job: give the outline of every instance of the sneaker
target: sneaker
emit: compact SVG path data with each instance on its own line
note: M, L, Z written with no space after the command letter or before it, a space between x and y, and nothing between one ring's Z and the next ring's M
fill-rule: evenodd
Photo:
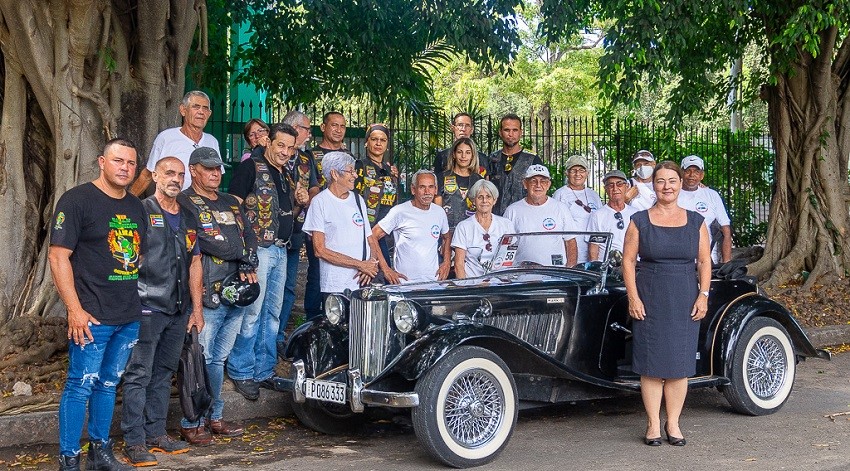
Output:
M189 444L184 441L175 439L166 434L162 436L147 440L146 443L149 450L152 453L156 452L168 454L181 454L189 451Z
M252 401L256 401L259 397L259 384L252 379L244 380L238 380L232 379L236 391L242 395L248 400Z
M86 471L131 471L133 468L117 460L113 453L113 447L114 443L111 439L106 442L94 441L89 441L89 448L86 463Z
M155 466L159 463L154 455L148 451L144 445L139 444L137 445L129 445L125 446L123 451L127 461L131 466L138 467Z

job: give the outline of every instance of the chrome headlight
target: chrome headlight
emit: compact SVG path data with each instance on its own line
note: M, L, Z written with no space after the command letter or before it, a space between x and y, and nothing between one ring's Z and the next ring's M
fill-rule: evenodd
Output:
M396 303L393 309L393 317L396 328L401 332L407 334L417 327L419 315L415 304L409 301L403 300Z
M332 294L327 296L324 305L325 316L331 325L337 325L344 321L346 312L346 298L337 294Z

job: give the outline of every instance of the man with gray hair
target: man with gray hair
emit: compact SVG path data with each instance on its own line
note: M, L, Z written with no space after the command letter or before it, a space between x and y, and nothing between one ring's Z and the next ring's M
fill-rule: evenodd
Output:
M397 284L403 280L407 282L442 280L447 278L451 264L449 224L445 211L433 202L437 189L434 171L423 169L414 174L412 180L412 189L413 199L393 207L389 211L372 229L373 251L377 256L386 280L390 283ZM393 234L395 244L394 269L389 266L378 246L378 241L387 234ZM439 262L438 245L442 252L442 262Z
M323 157L323 173L329 186L315 197L307 213L302 230L311 237L315 252L320 261L320 289L323 297L331 293L338 293L368 284L378 271L378 261L373 255L374 251L370 226L365 213L365 202L361 196L354 191L355 172L353 156L342 152L330 152Z
M211 148L220 154L219 143L215 137L203 131L211 115L210 98L205 92L194 90L185 94L179 106L179 111L183 121L180 127L167 129L159 133L153 143L146 165L130 188L131 193L139 196L149 191L152 195L152 174L158 161L165 157L171 156L179 158L187 169L190 155L196 148L203 147ZM192 176L187 171L182 190L189 188L192 182Z

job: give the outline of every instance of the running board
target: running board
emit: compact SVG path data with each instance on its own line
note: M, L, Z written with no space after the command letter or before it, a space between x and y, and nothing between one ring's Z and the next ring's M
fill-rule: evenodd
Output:
M688 385L689 389L722 386L730 384L731 382L727 377L721 376L706 376L702 377L690 378L688 381ZM631 379L619 379L614 381L614 383L626 389L630 389L636 391L640 391L640 381Z

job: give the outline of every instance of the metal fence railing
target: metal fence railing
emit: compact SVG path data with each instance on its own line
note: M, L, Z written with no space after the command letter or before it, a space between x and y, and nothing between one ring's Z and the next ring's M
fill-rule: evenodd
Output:
M563 163L568 155L581 154L590 162L588 184L602 193L601 177L614 167L630 173L632 156L638 149L647 149L653 152L658 160L667 159L678 161L690 154L700 155L706 162L705 184L719 192L725 201L733 222L733 232L736 245L745 246L763 242L771 193L773 154L770 136L754 131L734 133L721 129L700 129L676 130L654 126L631 120L617 119L607 122L587 117L555 117L548 119L521 117L523 124L522 147L542 157L553 172L553 190L564 184ZM435 151L450 146L452 135L448 115L419 116L408 113L387 114L361 108L337 109L347 118L346 145L356 157L365 156L365 129L370 123L385 122L391 130L390 158L406 177L402 182L402 193L408 193L408 177L419 168L430 167ZM254 117L264 117L271 123L279 121L285 112L253 103L217 101L213 99L214 113L206 129L220 140L224 161L237 164L246 144L242 136L243 123ZM498 132L500 116L476 116L474 139L481 151L488 153L502 149ZM320 124L326 109L308 108L303 111L312 118L314 145L321 140Z

